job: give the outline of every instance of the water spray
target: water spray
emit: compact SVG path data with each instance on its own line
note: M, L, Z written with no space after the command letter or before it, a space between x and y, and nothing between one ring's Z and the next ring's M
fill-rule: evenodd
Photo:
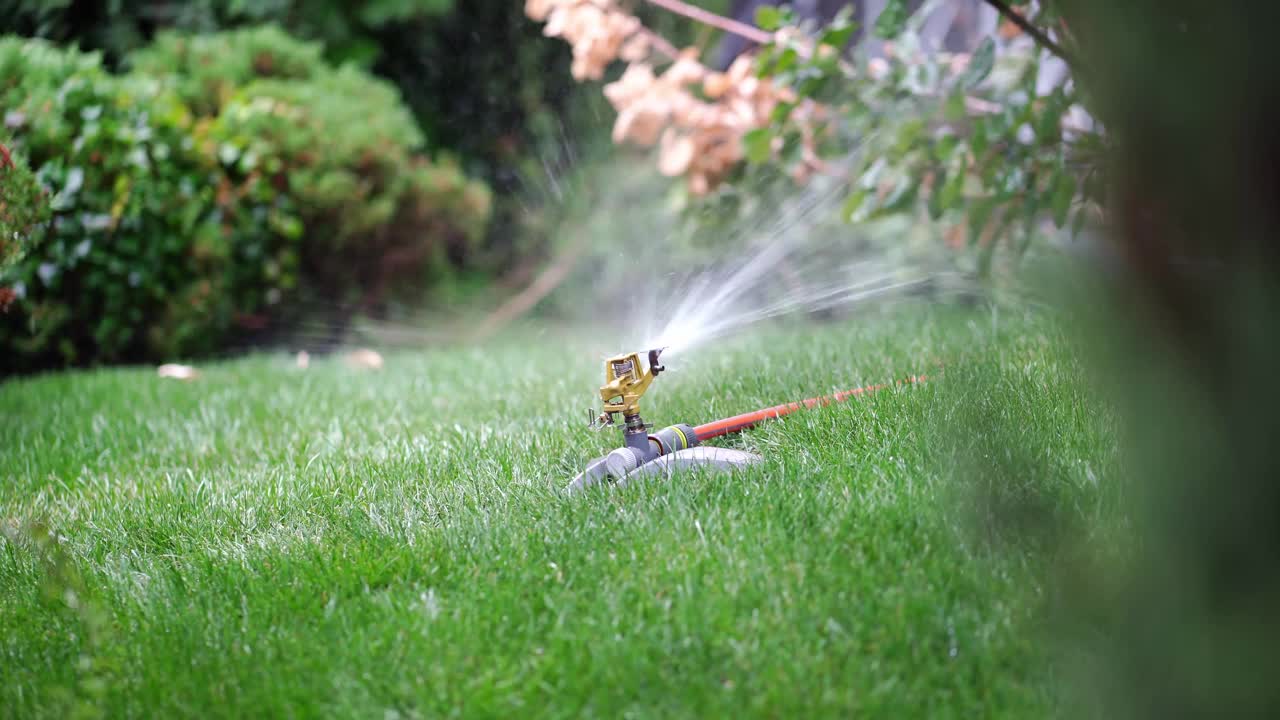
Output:
M718 471L729 471L763 462L762 456L748 451L701 445L707 440L739 432L799 410L838 403L884 389L887 384L879 384L775 406L699 425L675 424L651 434L652 425L645 422L640 413L640 400L659 374L665 371L659 360L664 348L619 355L605 360L605 382L598 391L604 407L598 416L591 410L591 427L595 429L619 427L624 445L591 461L566 489L570 492L577 492L602 483L622 486L637 478L667 475L680 469L703 468ZM898 384L923 382L925 376L912 376ZM642 367L641 355L649 362Z

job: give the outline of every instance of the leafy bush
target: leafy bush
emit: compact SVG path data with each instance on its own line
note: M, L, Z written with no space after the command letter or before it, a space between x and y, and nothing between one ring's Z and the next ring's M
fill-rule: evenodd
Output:
M245 87L201 131L208 152L215 154L225 166L235 194L262 202L276 195L287 195L291 212L267 211L273 227L287 235L305 230L307 239L303 260L312 281L337 294L359 288L364 296L346 299L368 306L381 304L402 280L418 287L425 271L442 268L449 260L460 261L482 236L491 203L487 188L471 181L452 163L433 163L413 153L422 136L392 87L350 67L318 74L311 82L258 80Z
M195 39L170 36L136 65L150 69L160 56L179 57L162 76L139 71L121 77L106 72L97 55L61 50L39 41L0 40L0 111L13 127L15 146L29 157L37 179L51 195L53 222L33 239L32 252L4 277L17 293L18 303L0 325L0 342L14 348L2 363L17 369L97 362L136 361L211 352L241 330L298 321L299 300L323 292L356 307L387 302L399 288L422 289L431 273L460 258L483 232L489 211L489 192L446 162L434 163L415 153L422 138L392 88L355 69L326 67L314 46L294 40L275 29L255 29ZM225 58L248 47L254 54L249 64Z
M498 190L485 239L468 260L469 267L490 273L501 272L529 254L545 251L546 234L539 229L558 208L553 178L580 148L581 139L598 128L599 99L577 91L568 73L570 57L566 47L545 41L540 26L525 19L521 2L510 0L390 0L350 3L327 0L275 0L258 3L235 0L193 0L175 3L72 3L67 0L0 0L0 14L9 30L103 52L108 67L127 66L150 73L171 71L181 65L185 76L200 70L189 60L201 54L219 78L231 77L226 68L252 57L244 52L199 52L223 40L206 41L211 32L275 23L291 36L317 42L329 63L353 62L396 84L431 148L448 148L466 172ZM240 72L231 83L202 97L195 82L191 91L178 90L197 109L206 96L224 102L248 81ZM695 41L695 32L685 24L657 24L680 47ZM174 30L195 38L181 48L172 47L182 35L165 35ZM724 8L728 0L703 1L699 4ZM168 37L171 47L153 54L144 50L165 44ZM667 19L640 4L656 21ZM155 62L138 67L148 53Z
M16 145L36 169L36 177L51 195L52 222L33 238L30 254L7 272L6 281L18 294L17 312L5 318L0 338L18 352L6 354L5 363L23 369L54 364L134 360L176 352L209 351L230 326L235 311L222 274L234 263L233 240L220 232L210 213L215 167L197 153L186 108L156 82L142 77L116 77L104 71L96 55L60 50L42 42L2 39L0 45L0 101ZM171 306L182 305L184 321L159 333ZM270 288L260 283L252 307Z
M2 278L7 268L15 264L24 254L32 233L48 214L48 206L43 192L21 156L15 157L6 145L5 138L0 137L0 278ZM0 310L5 309L11 300L12 290L0 286Z
M320 45L296 40L275 25L207 35L189 35L177 32L160 32L153 44L128 56L128 64L135 71L154 76L167 76L170 88L198 115L215 115L243 87L256 79L269 78L307 80L323 72L326 66Z
M302 261L310 280L330 295L351 296L357 287L365 290L362 297L340 297L369 308L386 301L401 281L419 287L426 271L441 269L447 260L461 261L482 236L491 207L487 188L471 181L451 162L430 162L416 153L425 140L394 86L350 65L334 69L324 63L320 46L290 37L278 28L268 26L200 36L163 33L154 46L130 57L131 67L159 75L203 117L196 128L203 153L216 158L226 171L225 195L256 208L248 217L265 217L275 231L289 238L306 232Z
M242 0L191 0L175 3L135 2L78 3L67 0L0 0L0 16L6 20L5 30L105 52L109 65L147 44L156 28L171 28L193 33L208 33L241 26L281 23L292 34L323 43L329 58L371 63L382 49L375 34L389 25L419 21L449 12L455 0L378 0L374 2L345 2L341 0L273 0L269 2L246 2Z

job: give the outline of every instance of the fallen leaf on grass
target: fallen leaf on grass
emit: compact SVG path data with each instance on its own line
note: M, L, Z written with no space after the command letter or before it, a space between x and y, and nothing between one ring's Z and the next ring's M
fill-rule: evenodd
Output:
M368 349L358 349L348 354L346 359L348 364L355 368L379 370L383 367L383 359L381 355L375 351Z
M189 381L195 379L200 375L194 367L188 365L174 364L162 364L157 369L158 377Z

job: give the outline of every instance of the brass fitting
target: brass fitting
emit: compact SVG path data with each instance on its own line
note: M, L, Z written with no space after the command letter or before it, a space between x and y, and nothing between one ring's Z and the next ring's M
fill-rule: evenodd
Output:
M648 350L648 367L642 371L640 353L633 353L616 356L605 361L605 384L601 387L599 392L603 405L603 410L597 421L603 424L610 424L614 422L614 415L620 413L628 420L639 417L639 400L657 375L665 369L658 362L662 349Z

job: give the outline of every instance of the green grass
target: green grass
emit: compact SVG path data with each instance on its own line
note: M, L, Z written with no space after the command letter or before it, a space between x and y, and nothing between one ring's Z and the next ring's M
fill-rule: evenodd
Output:
M780 402L918 372L935 372L929 383L795 416L729 441L765 453L766 464L736 476L693 475L570 499L559 491L580 465L616 439L586 431L584 409L602 371L587 343L548 332L490 347L391 354L382 372L354 372L333 358L300 372L284 357L264 356L207 366L195 383L160 381L151 369L113 369L11 380L0 387L0 715L7 716L472 716L1035 716L1054 712L1057 694L1041 619L1052 528L1089 527L1112 507L1099 479L1113 474L1111 425L1087 389L1062 333L1039 317L911 311L839 325L777 327L670 365L651 391L646 413L653 422L703 421Z

